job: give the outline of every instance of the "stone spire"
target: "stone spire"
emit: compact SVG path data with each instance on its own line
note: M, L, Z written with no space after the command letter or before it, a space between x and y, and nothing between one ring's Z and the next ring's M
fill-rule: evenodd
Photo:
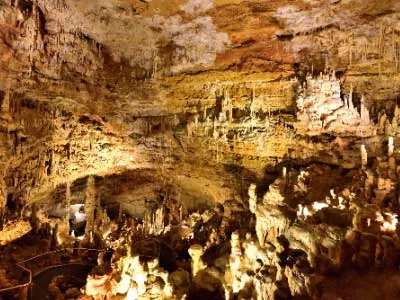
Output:
M92 239L94 223L94 216L96 203L95 186L95 181L93 176L88 176L87 181L87 185L85 193L85 205L86 221L85 236L90 242Z
M351 84L351 87L348 99L348 106L349 110L352 110L350 111L354 110L354 107L352 97L353 91L353 87Z
M389 157L392 156L392 155L394 151L394 140L393 136L389 136L388 141L388 155Z
M366 169L368 158L368 156L365 145L363 143L361 146L361 163L362 169Z
M365 99L363 94L361 98L360 110L361 124L366 125L368 125L370 123L370 119L369 112L365 105Z
M69 234L70 228L69 224L70 216L71 195L70 183L71 182L67 182L66 185L65 203L65 208L66 212L65 217L65 223L66 227L65 227L68 234Z

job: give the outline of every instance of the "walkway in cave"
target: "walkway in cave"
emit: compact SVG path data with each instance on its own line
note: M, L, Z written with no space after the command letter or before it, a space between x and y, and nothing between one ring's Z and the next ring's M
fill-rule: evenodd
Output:
M67 264L69 265L57 266L53 267L45 270L37 275L33 278L31 299L35 300L54 299L54 296L50 294L48 288L53 278L60 275L63 275L65 280L65 287L68 288L74 287L79 288L85 284L87 276L92 268L93 266L89 265L77 264Z

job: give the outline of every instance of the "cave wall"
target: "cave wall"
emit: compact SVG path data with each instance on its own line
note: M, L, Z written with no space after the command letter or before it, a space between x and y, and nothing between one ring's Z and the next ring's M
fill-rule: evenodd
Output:
M400 7L396 1L355 0L329 1L255 1L227 0L151 1L123 0L82 2L77 0L31 1L10 1L0 1L0 28L1 170L0 208L13 201L19 207L48 197L56 187L91 174L102 176L134 170L150 169L155 170L149 176L157 186L171 181L187 197L194 199L200 190L211 201L223 201L232 198L244 198L250 181L263 181L267 174L288 163L297 165L318 162L352 168L360 164L360 144L365 143L371 157L386 151L387 138L373 136L361 139L356 135L327 134L319 137L312 137L296 129L296 98L307 74L317 75L325 70L335 70L342 86L342 94L348 94L352 88L357 109L362 94L373 120L378 123L378 114L384 109L390 117L399 99ZM227 100L233 113L229 129L217 122ZM253 115L263 122L256 126L248 125L248 121Z

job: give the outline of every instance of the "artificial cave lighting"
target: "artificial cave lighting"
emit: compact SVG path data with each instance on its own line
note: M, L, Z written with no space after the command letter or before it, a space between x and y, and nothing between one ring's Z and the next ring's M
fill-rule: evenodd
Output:
M346 300L400 299L400 147L400 1L348 0L282 0L278 1L190 0L171 1L159 0L1 0L0 5L0 300L149 300L287 300L291 299Z

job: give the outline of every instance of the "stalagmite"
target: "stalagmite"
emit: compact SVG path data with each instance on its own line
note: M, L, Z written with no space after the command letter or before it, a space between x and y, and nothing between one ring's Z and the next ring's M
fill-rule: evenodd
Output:
M85 237L89 242L93 242L94 220L94 218L96 202L95 183L94 176L87 176L87 181L85 193L85 208L86 218Z
M388 136L393 135L393 131L392 126L389 120L387 119L386 119L384 132L386 136Z
M353 111L354 110L354 106L352 98L353 91L353 87L351 84L351 88L348 99L348 106L350 111Z
M394 138L391 136L389 136L388 139L388 155L389 157L392 156L392 155L394 151Z
M191 245L188 251L191 258L191 262L192 276L195 277L199 271L200 271L206 267L206 266L201 258L201 255L202 257L204 251L202 246L198 244Z
M368 136L373 136L377 126L371 122L368 109L365 104L364 95L361 99L360 113L353 105L352 86L349 95L344 95L344 103L342 99L341 82L334 76L321 75L319 78L315 79L311 77L307 77L307 83L302 89L298 96L296 103L298 108L297 115L298 122L296 126L299 132L313 136L323 133L328 133L341 135Z
M70 182L67 182L66 185L65 204L65 218L66 230L68 234L70 231L70 226L69 221L71 217L70 215L71 199L71 189Z
M233 293L238 293L241 287L241 276L242 274L240 270L241 266L241 260L242 252L240 243L239 234L238 232L233 232L231 236L231 253L229 259L230 272L231 282Z
M397 131L398 127L398 117L394 117L392 120L391 126L392 124L392 129L395 131Z
M361 124L364 125L368 125L370 123L370 119L369 112L366 106L365 105L365 99L363 94L360 101L360 108Z
M256 186L255 184L251 184L249 187L248 191L249 201L249 207L250 211L254 214L256 213L257 199L256 190Z
M385 126L387 118L387 117L386 113L383 113L380 118L379 121L378 133L380 134L384 134L385 132Z
M361 165L362 169L366 169L367 164L368 160L368 156L365 145L363 143L361 146Z

